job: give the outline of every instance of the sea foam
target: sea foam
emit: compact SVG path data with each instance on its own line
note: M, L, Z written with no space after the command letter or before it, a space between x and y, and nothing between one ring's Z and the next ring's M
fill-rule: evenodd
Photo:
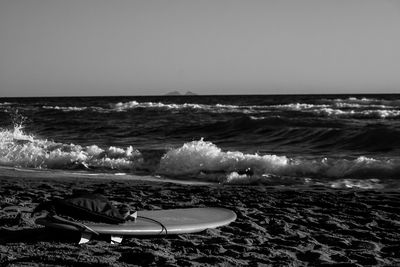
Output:
M59 110L67 112L72 111L82 111L88 109L88 107L84 107L68 106L42 106L43 109L48 109Z
M42 106L43 109L48 109L57 110L65 112L71 112L90 111L103 113L118 112L126 112L137 109L162 110L168 110L173 112L183 110L190 110L196 112L225 113L240 113L252 115L256 115L280 111L287 112L300 112L305 114L332 117L364 119L388 119L400 117L400 100L389 100L369 98L357 98L351 97L346 99L329 99L321 100L320 103L292 103L273 105L243 105L211 104L187 103L180 104L174 103L152 102L143 102L133 101L113 103L106 107L98 107L94 106L90 107L64 106Z
M168 151L161 159L159 170L160 173L171 175L178 175L178 176L195 174L205 172L233 172L239 170L245 170L250 168L253 171L257 173L270 172L278 172L288 164L288 158L284 156L268 155L261 156L256 154L245 154L239 151L231 152L232 151L224 152L211 142L207 142L202 139L202 140L185 143L182 147Z
M37 168L56 168L60 169L79 168L123 169L135 169L142 161L141 153L130 146L126 149L114 147L103 149L95 145L83 147L79 145L71 144L64 144L38 138L32 135L25 134L20 126L10 130L4 129L0 131L0 164L7 166Z
M337 100L330 104L319 104L297 103L286 104L278 105L274 105L270 106L270 108L282 110L294 111L307 113L319 115L324 115L329 117L336 116L334 117L355 118L379 118L383 119L388 118L394 118L400 116L400 111L397 107L384 105L383 104L375 105L371 104L365 100L359 100L355 103L349 102L342 102Z
M231 105L217 104L213 105L205 104L185 103L181 104L170 103L154 102L144 102L130 101L128 102L121 102L111 105L111 109L115 111L122 112L128 111L134 109L140 108L153 109L178 110L194 110L205 111L215 113L229 113L233 112L250 113L257 113L256 109L265 108L262 106L247 106Z
M339 178L355 178L359 179L376 178L390 178L397 177L400 173L400 159L377 159L361 156L354 159L330 158L323 157L310 159L304 158L290 158L286 156L270 155L248 154L237 151L223 151L213 143L202 140L185 143L183 146L169 151L162 157L158 171L161 174L170 176L189 177L195 177L200 179L215 180L234 183L269 182L275 178L284 176L295 177L326 179Z

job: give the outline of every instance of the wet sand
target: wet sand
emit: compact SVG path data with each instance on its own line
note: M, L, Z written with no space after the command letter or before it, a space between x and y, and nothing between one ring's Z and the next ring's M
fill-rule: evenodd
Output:
M400 193L393 191L351 190L332 190L324 188L302 189L290 189L264 186L186 185L148 181L93 179L8 177L0 174L0 208L16 205L33 209L40 202L69 194L74 190L89 190L103 189L107 198L116 203L126 203L139 209L162 209L196 207L224 207L234 210L238 216L237 220L229 225L195 234L186 234L164 237L125 237L121 245L112 245L100 238L83 245L78 245L79 236L68 232L52 231L34 224L34 219L24 212L20 219L12 217L12 212L2 213L0 220L0 266L133 266L137 265L174 266L240 266L244 265L259 266L277 265L284 266L318 266L322 265L355 266L400 266Z

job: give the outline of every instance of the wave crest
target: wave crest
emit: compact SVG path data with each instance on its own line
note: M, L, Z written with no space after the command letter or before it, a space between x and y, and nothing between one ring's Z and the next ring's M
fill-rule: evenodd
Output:
M241 113L257 113L257 110L265 109L265 106L245 106L233 105L217 104L213 105L207 104L187 103L179 104L172 103L152 102L144 102L130 101L128 102L120 102L111 106L111 109L115 111L121 112L139 108L152 109L178 110L192 110L205 111L215 113L232 113L236 112Z
M24 134L21 127L17 127L12 130L2 130L0 133L0 164L7 166L37 168L85 168L124 169L134 169L143 162L141 153L130 146L125 149L114 147L110 147L107 149L103 149L95 145L83 147L79 145L71 144L65 144L36 138L31 135Z
M57 110L66 111L64 112L75 111L82 111L88 109L88 107L84 107L68 106L42 106L43 109Z
M295 158L289 158L285 156L269 155L247 154L237 151L232 152L230 151L225 152L211 142L207 142L202 140L185 143L182 147L170 150L162 157L158 171L161 174L173 176L187 176L211 180L216 180L228 182L245 181L250 183L255 181L259 182L268 181L271 177L278 176L328 178L359 178L363 179L370 178L386 178L395 177L400 174L400 159L377 159L361 156L355 159L339 159L327 158L317 159Z
M75 106L53 105L42 105L41 108L47 110L55 110L65 112L97 112L101 113L128 112L135 109L156 110L165 110L173 112L187 111L198 112L223 113L238 113L263 116L270 114L286 116L293 116L292 112L302 113L306 116L317 116L338 118L369 119L391 119L400 117L400 99L394 99L390 100L370 98L360 98L351 97L344 99L320 99L317 101L310 100L311 104L307 99L301 103L290 103L274 104L270 102L269 104L251 105L213 104L189 103L174 103L152 102L139 102L135 100L126 102L110 103L106 106ZM0 104L1 109L7 108L10 103L5 102ZM32 106L25 106L24 109L36 110L38 107L34 105Z
M185 143L182 147L168 151L161 159L159 170L160 173L171 175L176 175L180 176L207 172L230 172L238 170L245 170L250 168L258 173L259 172L269 171L272 172L277 171L288 164L288 160L285 156L267 155L262 156L256 155L244 154L241 152L224 152L211 142L207 142L202 139L199 141L194 141L189 143Z

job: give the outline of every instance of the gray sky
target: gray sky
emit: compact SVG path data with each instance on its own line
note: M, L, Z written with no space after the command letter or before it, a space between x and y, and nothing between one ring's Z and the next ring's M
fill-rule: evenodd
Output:
M190 90L200 94L340 93L400 93L400 1L336 0L251 1L217 0L161 0L157 1L147 0L0 0L0 96L58 96L81 95L147 95L162 94L174 90L183 91Z

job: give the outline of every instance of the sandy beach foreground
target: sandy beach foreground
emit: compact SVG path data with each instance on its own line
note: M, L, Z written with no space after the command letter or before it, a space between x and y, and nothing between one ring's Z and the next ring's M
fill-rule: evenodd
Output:
M2 176L0 180L0 208L12 205L34 208L37 204L45 200L70 194L74 190L89 190L103 189L107 197L116 203L126 203L139 209L164 209L190 207L223 207L233 209L239 218L228 226L209 230L196 234L186 234L164 237L125 238L122 244L115 246L99 238L83 245L75 244L79 237L71 233L53 232L34 224L34 219L24 213L19 220L0 219L0 266L123 266L147 265L180 266L239 266L243 265L260 266L276 265L287 266L323 265L358 266L372 265L387 266L400 265L400 193L387 191L308 189L289 189L261 186L191 185L145 181L90 179L13 178Z

